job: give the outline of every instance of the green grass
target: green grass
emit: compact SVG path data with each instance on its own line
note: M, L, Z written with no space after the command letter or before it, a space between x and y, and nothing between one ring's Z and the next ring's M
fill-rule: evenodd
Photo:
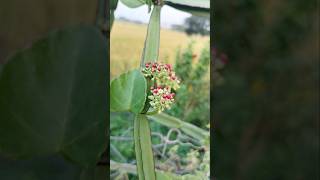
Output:
M128 70L138 67L140 60L142 52L147 29L147 25L142 25L119 21L115 21L111 33L110 49L111 71L111 78L112 78ZM190 41L195 41L194 48L195 55L199 55L201 50L204 46L209 40L208 36L203 37L201 36L188 36L184 33L171 30L167 29L162 29L160 36L160 50L159 61L164 62L174 63L175 55L178 48L186 48Z

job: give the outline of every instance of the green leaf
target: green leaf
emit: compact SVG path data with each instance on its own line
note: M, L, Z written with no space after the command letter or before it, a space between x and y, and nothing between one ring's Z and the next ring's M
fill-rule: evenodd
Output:
M150 131L149 122L145 115L139 114L135 117L134 124L134 137L135 147L137 166L139 180L155 180L156 178L155 172L155 168L152 150L151 134Z
M160 34L160 18L161 6L154 6L150 19L148 27L147 34L144 46L141 64L140 66L142 67L146 62L156 62L158 59L159 54Z
M106 42L99 30L91 26L78 26L50 33L47 37L34 43L30 48L20 51L9 60L4 66L0 76L0 152L16 158L39 156L55 153L61 153L67 158L83 165L95 164L104 148L106 143L105 137L107 112L107 72L107 55Z
M145 4L146 3L145 0L121 0L122 3L131 8L136 8L141 6Z
M148 117L157 122L163 125L167 126L171 128L181 128L183 123L184 123L183 121L178 119L174 117L164 113L159 113L161 114L151 115L153 116L148 116Z
M128 111L132 112L136 114L141 112L144 106L146 99L146 90L147 86L145 77L143 75L140 71L141 70L133 70L128 72L121 75L113 80L112 79L110 90L110 108L112 112L121 112Z
M196 138L196 139L200 140L201 143L203 143L210 137L210 133L209 132L198 127L194 125L183 121L177 118L171 116L164 113L160 113L160 114L153 115L151 116L147 116L151 119L161 124L171 128L178 128L182 130L184 132L192 137Z

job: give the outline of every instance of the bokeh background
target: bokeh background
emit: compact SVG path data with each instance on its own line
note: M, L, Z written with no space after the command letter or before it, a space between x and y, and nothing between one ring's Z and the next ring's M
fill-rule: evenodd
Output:
M213 5L212 30L212 44L218 57L223 57L227 63L220 73L223 82L213 87L212 91L212 105L215 129L212 137L213 150L211 159L213 163L214 175L217 180L314 180L319 179L319 1L284 0L284 1L273 0L263 1L241 0L239 1L214 1Z
M139 67L145 39L147 30L147 24L138 23L123 19L119 19L114 21L113 28L111 32L110 41L111 46L110 49L110 57L111 77L114 77L120 73L124 72L133 68L134 67ZM192 37L183 32L174 30L174 29L165 28L161 30L161 35L160 47L159 60L167 62L174 63L176 54L179 48L186 48L188 44L194 41L194 47L195 53L200 53L202 48L204 47L205 43L209 44L209 36L194 35Z

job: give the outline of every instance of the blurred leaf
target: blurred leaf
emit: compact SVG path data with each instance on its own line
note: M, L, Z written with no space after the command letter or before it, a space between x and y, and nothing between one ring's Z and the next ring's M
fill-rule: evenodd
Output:
M151 135L150 130L149 121L146 117L146 115L142 115L141 114L137 115L134 121L134 135L135 147L137 166L139 179L142 180L155 180L155 168L153 155L152 148Z
M143 75L139 70L133 70L128 72L121 75L113 80L112 79L110 90L110 108L112 112L121 112L128 111L132 112L136 114L141 112L144 106L146 99L146 86L147 88L146 80Z
M98 0L45 0L30 0L26 1L16 0L4 0L0 2L0 20L1 24L0 29L0 63L3 63L8 60L7 58L15 53L19 48L23 48L30 45L33 42L39 39L39 37L43 37L52 30L67 26L82 24L89 25L95 25L97 14Z
M81 168L67 162L62 158L60 156L54 155L55 156L36 158L29 160L11 160L6 158L0 157L0 179L3 180L59 180L78 180L81 172Z
M95 167L91 167L87 168L81 172L80 179L81 180L107 180L109 177L109 173L107 172L108 168L109 167L103 166L93 166Z
M131 8L136 8L141 6L145 4L146 3L145 0L121 0L122 3Z
M147 116L151 119L159 123L168 127L174 128L178 128L190 136L191 136L201 141L203 144L210 135L210 133L209 132L198 127L194 125L183 121L177 118L171 116L164 113L160 113L160 114L153 115L151 116Z
M181 128L183 123L182 121L172 116L168 115L164 113L159 113L161 114L151 115L153 116L148 116L148 117L157 122L168 127L173 128Z
M161 7L159 6L154 6L150 19L147 32L147 35L144 46L141 64L142 67L146 62L154 62L158 60L159 53L160 35L160 19Z
M50 33L47 37L34 43L32 47L19 52L4 65L0 78L0 112L1 116L0 123L0 151L15 158L30 157L55 153L61 153L67 158L83 165L93 164L98 161L100 153L104 150L105 143L107 96L107 88L105 84L107 80L106 43L102 35L96 28L89 26L78 26Z

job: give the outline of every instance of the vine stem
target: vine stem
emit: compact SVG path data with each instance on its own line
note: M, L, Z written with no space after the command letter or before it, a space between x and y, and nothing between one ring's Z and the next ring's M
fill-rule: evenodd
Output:
M151 134L149 123L149 121L146 114L137 114L134 123L134 138L135 150L137 165L137 169L139 180L156 180L156 176L154 160L152 149ZM140 67L143 68L145 63L149 61L157 62L159 54L160 34L160 14L162 6L154 5L149 22L141 60ZM146 105L141 113L146 113L149 108L149 104ZM150 85L150 80L148 84ZM147 89L149 89L149 85ZM148 101L145 103L149 103ZM151 0L148 1L151 2Z
M141 69L143 67L145 63L150 61L152 62L156 62L158 59L159 54L160 36L160 18L161 10L162 6L155 5L153 8L150 18L148 26L146 38L144 43L144 47L141 59L140 65Z
M134 135L135 149L137 165L137 173L138 171L139 180L156 180L155 168L153 154L152 150L151 133L148 119L147 119L146 115L138 114L135 119L134 122Z

